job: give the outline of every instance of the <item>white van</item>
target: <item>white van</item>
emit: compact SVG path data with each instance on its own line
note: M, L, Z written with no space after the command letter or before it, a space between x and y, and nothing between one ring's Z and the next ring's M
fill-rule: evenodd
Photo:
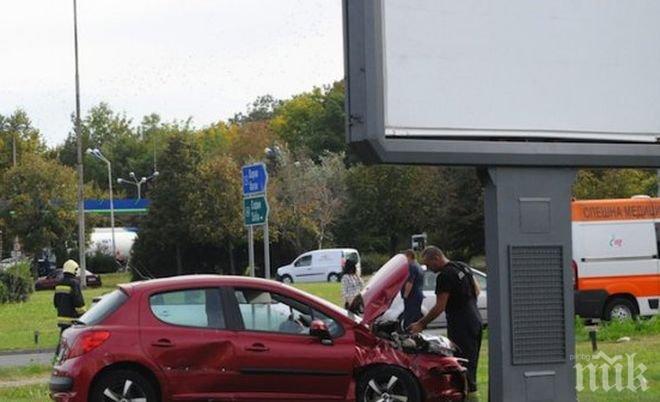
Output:
M311 251L303 254L298 257L290 264L277 269L277 278L284 283L305 282L320 282L327 281L336 282L340 280L343 266L346 260L350 259L356 261L358 274L360 271L360 257L357 250L348 248L344 249L324 249Z
M639 316L660 315L660 198L634 197L630 199L621 199L574 201L572 205L573 259L575 294L575 312L583 318L624 319Z

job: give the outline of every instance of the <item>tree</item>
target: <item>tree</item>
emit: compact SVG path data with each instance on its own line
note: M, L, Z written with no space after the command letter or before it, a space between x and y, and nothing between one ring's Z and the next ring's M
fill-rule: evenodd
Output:
M307 151L316 161L326 152L338 153L346 151L344 107L344 82L337 82L332 85L322 88L315 88L310 92L297 95L283 103L276 111L270 124L272 128L282 140L286 141L293 152Z
M271 119L273 115L281 105L282 101L276 99L271 95L258 96L257 99L247 106L247 115L240 112L236 114L231 118L229 119L229 123L240 125L251 122L267 121Z
M21 159L23 154L37 154L45 152L46 147L38 130L32 124L32 122L25 111L21 109L18 109L9 116L4 116L0 115L0 173L13 166L13 162L14 142L16 146L16 154L17 164Z
M4 217L10 236L18 236L24 249L29 253L33 254L48 246L61 251L66 249L65 242L76 242L77 213L76 173L73 169L60 165L57 161L45 159L37 155L24 155L20 164L5 173L2 182L2 192L9 204Z
M138 239L134 245L133 256L138 269L142 269L155 276L168 276L176 273L180 275L187 271L194 271L195 267L188 264L184 265L184 254L190 246L193 235L190 231L189 218L190 211L187 210L187 201L190 192L194 192L198 183L195 177L196 170L199 163L199 154L197 148L188 135L182 134L175 134L168 139L166 148L161 158L160 167L160 174L152 190L150 210L144 220Z
M347 200L346 177L348 171L343 162L345 157L343 153L335 154L327 153L321 157L319 164L315 164L309 171L310 202L312 206L311 212L313 225L313 229L315 233L319 249L323 248L325 241L334 239L334 235L331 230L332 226L337 222L345 205Z
M228 143L226 151L241 165L256 160L261 160L264 156L264 151L266 147L274 146L277 139L276 133L271 128L267 122L250 122L239 126L231 126L227 132L227 137Z
M191 191L186 202L189 215L189 232L196 243L217 247L225 247L229 258L231 274L237 273L234 257L234 245L242 239L244 232L242 220L242 201L240 169L231 157L226 155L221 155L200 164L195 178L197 182L195 186L196 191ZM214 271L222 273L222 267L217 265L220 261L215 261Z
M474 168L430 168L435 170L436 174L432 176L435 183L428 183L428 188L434 188L430 199L434 199L432 210L427 212L429 219L425 228L429 233L431 240L435 241L448 252L452 258L469 261L472 257L485 254L483 188Z
M590 169L579 171L576 182L573 188L573 194L578 199L596 199L619 198L627 198L637 195L646 195L653 196L657 194L657 182L656 171L647 169Z
M279 238L286 245L290 246L295 254L299 254L315 246L312 216L313 207L311 202L312 191L309 172L315 166L311 159L303 157L297 158L284 147L275 161L269 168L270 179L269 184L270 225L271 236L274 240Z
M415 197L421 196L415 187L423 168L416 167L379 165L375 166L364 166L360 165L351 169L347 176L348 201L342 219L342 238L350 241L357 246L368 251L388 252L390 254L396 253L402 239L407 239L412 233L416 233L420 228L416 227L414 217L421 212L415 209L416 204Z

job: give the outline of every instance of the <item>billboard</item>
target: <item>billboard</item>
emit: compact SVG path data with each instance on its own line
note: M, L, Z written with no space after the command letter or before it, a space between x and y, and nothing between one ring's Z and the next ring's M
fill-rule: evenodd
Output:
M557 0L549 3L527 0L344 0L348 128L349 140L362 156L375 162L481 165L572 166L660 166L660 54L656 45L660 40L660 2L649 0L626 2L618 0Z

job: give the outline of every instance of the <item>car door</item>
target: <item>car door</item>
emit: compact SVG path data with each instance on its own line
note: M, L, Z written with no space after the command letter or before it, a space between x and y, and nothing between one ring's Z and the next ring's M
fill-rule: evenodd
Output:
M140 338L142 347L146 354L161 370L167 381L171 398L182 399L231 401L237 388L234 334L227 329L224 311L224 303L221 289L216 287L209 288L175 289L156 292L144 296L141 302L140 317Z
M355 345L352 331L345 330L339 321L302 302L265 289L253 288L236 288L234 292L236 313L240 316L239 333L237 350L241 382L246 387L236 394L237 400L254 401L286 401L299 400L330 401L344 400L351 382ZM333 337L332 342L324 342L309 334L309 324L316 319L321 319L326 323Z
M330 273L336 274L338 279L342 271L341 262L341 252L339 251L324 250L313 253L313 258L312 267L313 265L314 280L319 282L328 281Z
M312 282L315 280L314 277L316 275L313 271L312 262L312 254L304 254L297 259L293 264L294 282Z

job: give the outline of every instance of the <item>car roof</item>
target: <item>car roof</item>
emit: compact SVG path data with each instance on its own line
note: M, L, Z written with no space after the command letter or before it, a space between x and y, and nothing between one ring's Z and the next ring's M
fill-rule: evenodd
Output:
M119 285L117 286L128 294L139 293L180 288L188 288L214 286L251 287L251 286L264 288L287 295L296 294L323 306L327 309L346 315L344 311L337 306L326 300L309 293L273 280L241 276L202 274L195 274L133 282Z
M341 251L346 252L357 252L357 250L356 249L348 248L330 248L326 249L322 249L312 250L307 253L312 253L331 252Z
M130 292L137 292L148 291L156 289L176 287L217 286L231 286L235 287L248 286L267 286L271 288L282 289L289 289L285 285L275 281L266 279L241 276L202 274L195 274L193 275L186 275L133 282L119 285L122 288Z

